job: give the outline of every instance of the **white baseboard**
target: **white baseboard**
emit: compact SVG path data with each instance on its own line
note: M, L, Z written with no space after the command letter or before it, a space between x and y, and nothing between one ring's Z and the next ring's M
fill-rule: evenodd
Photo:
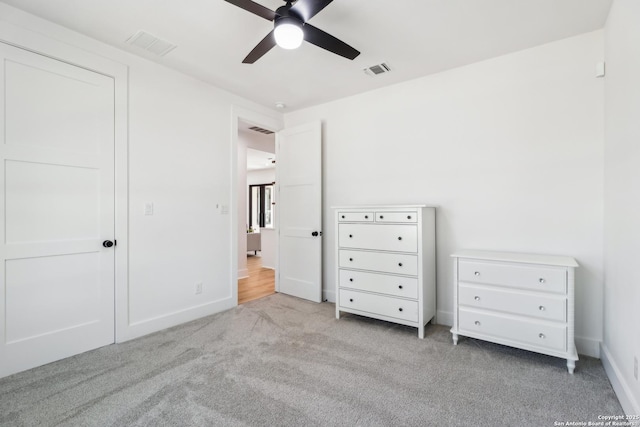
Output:
M249 273L248 269L239 269L238 272L238 279L243 279L249 277Z
M601 358L600 346L602 341L589 338L579 337L575 337L575 343L578 354L587 356L599 359Z
M152 333L185 323L230 309L237 306L237 299L235 302L231 297L219 300L210 302L165 315L130 323L125 330L119 330L116 338L116 342L120 343Z
M626 415L636 415L640 414L640 404L634 397L631 389L625 380L613 357L606 346L602 343L601 348L601 359L606 372L618 399Z
M451 326L453 325L453 312L449 311L437 310L436 315L435 323L440 325Z
M334 303L336 302L336 298L335 291L334 289L330 290L324 289L323 292L323 301L326 301Z

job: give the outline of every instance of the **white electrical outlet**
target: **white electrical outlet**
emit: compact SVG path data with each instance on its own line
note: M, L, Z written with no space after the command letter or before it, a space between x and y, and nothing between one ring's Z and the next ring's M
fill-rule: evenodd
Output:
M637 381L638 379L638 360L637 356L634 356L634 376Z
M203 290L203 283L199 282L201 283L196 283L195 290L195 294L201 294Z

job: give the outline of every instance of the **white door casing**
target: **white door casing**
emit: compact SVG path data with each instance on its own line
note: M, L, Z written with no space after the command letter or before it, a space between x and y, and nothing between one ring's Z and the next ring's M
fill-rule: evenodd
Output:
M316 302L322 302L322 228L321 122L314 122L281 131L276 134L276 174L278 233L278 261L276 279L276 291Z
M0 148L1 163L0 180L3 196L0 200L0 272L2 303L0 307L0 377L76 354L114 342L114 248L103 248L102 241L114 239L114 83L113 78L21 49L0 43L0 100L0 134L3 138Z

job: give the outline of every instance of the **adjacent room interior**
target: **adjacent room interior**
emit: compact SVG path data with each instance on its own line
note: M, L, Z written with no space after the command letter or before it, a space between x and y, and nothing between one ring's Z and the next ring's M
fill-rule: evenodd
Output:
M240 121L238 132L238 202L239 223L245 222L246 235L240 234L238 242L239 253L238 260L238 304L273 294L275 290L275 272L277 248L277 240L275 234L275 212L276 208L275 193L275 132ZM240 168L243 159L245 159L246 168Z

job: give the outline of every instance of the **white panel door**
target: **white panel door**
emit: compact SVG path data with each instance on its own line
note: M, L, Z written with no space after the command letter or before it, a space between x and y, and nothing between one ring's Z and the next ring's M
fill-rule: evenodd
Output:
M316 302L322 302L322 283L321 278L322 254L321 226L322 222L321 179L321 126L320 121L278 132L276 136L276 147L277 169L276 184L278 191L277 207L279 239L278 246L277 291Z
M114 248L103 247L103 240L114 240L114 83L112 78L43 56L0 43L0 139L0 186L3 191L0 201L0 296L0 377L47 363L114 342Z

